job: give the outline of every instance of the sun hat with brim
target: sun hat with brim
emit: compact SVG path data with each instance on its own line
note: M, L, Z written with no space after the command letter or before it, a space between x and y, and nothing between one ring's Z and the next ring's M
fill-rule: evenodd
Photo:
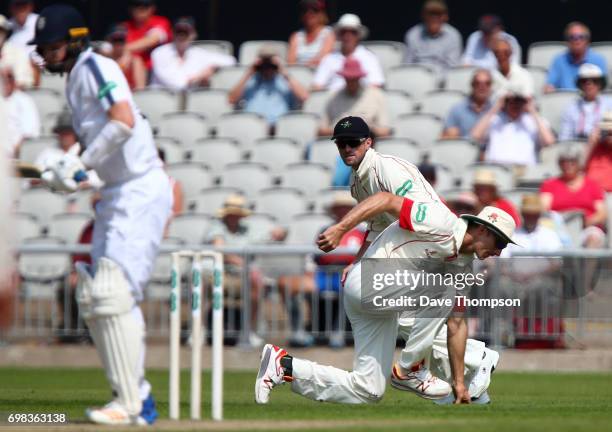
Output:
M518 244L511 239L516 228L516 223L510 214L496 207L486 205L478 215L462 214L459 218L485 226L497 236L508 243Z
M536 194L526 194L522 196L521 202L520 211L524 213L543 213L543 206L540 195Z
M357 15L348 13L341 16L337 23L334 26L334 31L338 32L343 29L352 29L357 31L361 39L367 38L369 31L367 27L362 24L360 19Z
M358 79L367 76L365 72L361 67L360 63L358 60L351 57L348 57L345 61L342 69L336 73L346 79Z
M472 185L482 185L493 186L497 187L497 182L495 172L491 170L482 168L478 169L474 172L473 182L472 180Z
M586 79L592 79L599 80L602 88L605 88L607 81L605 75L599 66L589 63L585 63L580 66L576 78L576 86L579 87L581 80Z
M252 213L246 206L247 202L244 196L234 194L227 197L224 203L222 208L217 211L217 217L222 218L229 215L244 216L242 217L248 216Z

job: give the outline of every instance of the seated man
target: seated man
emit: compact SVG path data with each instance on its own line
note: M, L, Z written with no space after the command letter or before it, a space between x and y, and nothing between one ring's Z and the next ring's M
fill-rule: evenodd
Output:
M195 87L208 86L210 78L219 67L232 66L236 63L235 58L225 54L212 52L200 47L191 45L197 37L194 19L190 17L182 17L175 21L173 29L174 35L173 42L158 47L151 53L152 65L152 85L160 86L174 90L184 90Z
M471 34L468 38L465 51L462 58L462 64L470 66L485 68L492 70L497 68L497 61L492 50L492 42L499 38L503 38L511 43L513 55L512 53L511 62L516 63L521 63L521 48L515 37L503 31L503 24L501 18L495 15L484 15L479 20L479 30Z
M229 93L228 97L231 104L242 104L244 111L257 113L264 117L272 127L278 118L282 115L297 107L308 98L308 93L299 82L288 74L275 49L270 46L262 46L258 53L258 57L237 84Z
M325 136L331 136L333 131L332 125L336 124L340 119L349 115L362 117L368 124L372 133L377 137L389 135L391 131L387 114L387 106L384 93L380 88L372 86L364 86L360 80L366 75L358 60L353 58L346 58L343 69L337 73L344 78L346 83L345 87L334 93L327 102L318 135Z
M533 80L529 72L519 64L511 61L512 53L512 44L508 39L501 37L497 37L491 44L493 53L497 61L497 67L492 72L495 90L496 94L501 96L506 92L508 88L519 86L523 88L530 94L534 94L534 85Z
M172 35L170 22L166 17L155 15L156 9L155 0L130 0L129 3L130 20L124 23L127 29L127 42L126 49L130 52L142 59L148 71L151 69L151 51L158 46L172 39Z

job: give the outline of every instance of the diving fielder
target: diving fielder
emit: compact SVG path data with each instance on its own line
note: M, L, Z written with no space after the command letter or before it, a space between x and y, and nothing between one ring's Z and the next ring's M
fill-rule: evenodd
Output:
M151 424L157 416L150 385L144 378L145 324L139 304L143 297L143 290L149 279L166 222L170 214L172 198L170 185L157 154L149 124L134 103L128 84L118 65L112 60L94 53L88 45L89 31L77 10L67 5L52 5L42 10L36 24L34 43L38 53L44 60L44 67L51 73L67 73L66 97L73 116L73 125L84 149L80 156L67 154L42 173L43 183L54 191L73 192L86 177L85 170L94 169L106 185L101 189L101 200L96 206L92 248L93 267L76 264L80 282L76 294L80 313L88 327L113 392L113 398L105 407L88 409L85 414L91 422L103 424Z
M367 258L422 258L452 266L459 271L471 271L473 258L485 259L490 256L498 256L510 240L516 226L512 217L496 207L486 207L477 215L462 215L458 217L439 201L418 202L385 192L379 192L358 204L337 224L326 231L328 235L318 246L325 252L335 248L344 234L361 222L386 212L400 219L383 231L370 245L363 256ZM259 372L255 384L255 399L258 404L268 403L271 390L280 383L291 382L292 391L314 400L354 404L378 402L382 398L391 369L398 328L398 312L386 309L370 310L363 308L361 301L361 262L357 262L347 275L344 296L345 309L352 326L355 343L352 372L292 357L282 348L267 344L262 352ZM467 326L464 317L452 316L448 319L448 350L455 403L470 403L470 395L464 381L464 359L467 336ZM421 331L434 336L446 319L416 318L412 331ZM411 292L409 285L394 291L398 298ZM424 269L422 261L414 260L414 270Z

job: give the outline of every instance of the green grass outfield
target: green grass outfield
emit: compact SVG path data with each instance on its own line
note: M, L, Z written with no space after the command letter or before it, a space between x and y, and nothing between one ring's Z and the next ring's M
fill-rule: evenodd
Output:
M207 422L203 424L160 422L161 430L188 430L216 428L220 430L248 429L305 430L387 430L468 431L595 431L612 431L612 373L495 373L490 392L494 403L488 406L437 406L408 393L398 391L389 387L382 402L375 405L347 406L314 402L292 393L288 385L275 389L269 406L257 406L253 400L253 385L255 376L254 372L225 372L224 415L230 422L224 426ZM0 368L0 413L66 413L71 421L82 422L84 408L104 403L110 395L101 369L64 369ZM162 419L167 418L167 371L152 370L148 372ZM182 378L182 417L188 418L188 372L184 370ZM210 382L207 374L204 378L204 417L210 416L209 396ZM83 424L72 427L77 430Z

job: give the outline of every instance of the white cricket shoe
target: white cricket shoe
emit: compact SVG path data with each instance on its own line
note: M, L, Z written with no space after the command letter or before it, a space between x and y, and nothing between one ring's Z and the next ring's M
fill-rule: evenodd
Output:
M489 387L491 380L491 375L497 366L500 357L499 353L488 348L485 348L483 358L479 367L471 381L468 387L469 393L473 400L479 398Z
M255 399L258 404L266 404L269 400L270 391L276 386L284 383L284 370L280 362L281 358L288 354L285 350L271 344L266 344L262 351L260 366L255 385Z
M439 399L445 397L452 392L451 386L444 381L432 375L428 368L422 365L415 371L403 374L399 365L394 363L391 378L391 384L395 389L411 391L423 398L428 399Z
M103 407L99 408L88 408L85 413L87 419L92 422L97 424L112 425L128 425L137 423L137 418L131 418L126 410L122 405L115 401L111 401Z

